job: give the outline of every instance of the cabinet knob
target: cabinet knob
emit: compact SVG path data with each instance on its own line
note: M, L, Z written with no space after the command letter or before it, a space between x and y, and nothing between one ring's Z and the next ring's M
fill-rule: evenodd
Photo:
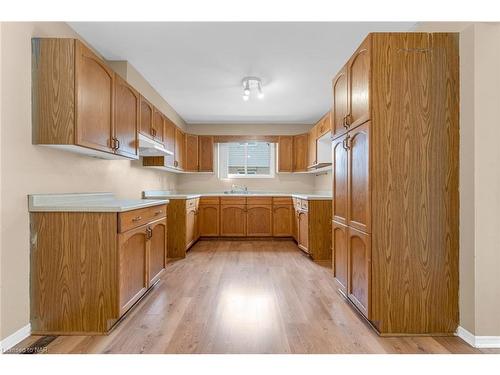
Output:
M137 216L133 218L132 221L135 222L139 221L143 218L141 216Z

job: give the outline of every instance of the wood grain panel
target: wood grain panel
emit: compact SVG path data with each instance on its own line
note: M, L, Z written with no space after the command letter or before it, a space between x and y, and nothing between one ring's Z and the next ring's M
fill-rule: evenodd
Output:
M279 136L278 141L278 172L293 172L293 136Z
M293 141L293 169L295 172L302 171L307 171L308 161L308 141L309 137L307 132L306 134L295 135Z
M246 206L241 204L223 204L221 197L220 216L220 235L223 237L242 237L246 236Z
M292 222L294 215L294 207L290 204L273 204L273 237L291 237L293 234Z
M186 134L185 139L185 168L188 171L198 171L199 167L198 150L198 136L191 134Z
M249 203L246 208L246 228L247 226L246 234L247 236L262 237L269 237L273 235L272 225L273 223L273 213L271 204L251 204Z
M332 193L333 195L332 206L333 211L332 214L334 220L343 224L347 225L348 209L348 155L345 146L346 136L334 139L332 142L332 149L333 155L332 159L333 163L333 173L332 171L333 183Z
M348 227L343 224L332 220L332 265L333 273L341 291L347 296L348 274Z
M154 108L153 115L153 138L159 142L163 144L165 140L164 137L164 116L161 111L156 108Z
M75 56L75 79L76 95L75 99L77 111L76 112L76 123L75 144L97 150L108 152L114 152L111 147L111 143L114 115L114 73L103 61L81 42L76 41Z
M317 163L317 135L318 127L319 123L318 122L308 133L308 150L307 163L308 167L312 166Z
M332 218L332 200L309 200L308 206L309 236L308 234L309 250L311 256L314 261L326 261L331 266L332 246L332 236L331 232L332 228L331 224Z
M165 218L151 223L148 225L151 229L151 237L149 246L148 261L148 286L152 285L160 278L164 271L166 266L167 256L166 249L167 251L167 222Z
M273 199L272 197L260 196L262 197L256 196L250 196L248 197L247 198L247 204L250 205L272 205L273 201Z
M151 221L159 219L165 217L167 211L166 205L156 205L158 206L147 207L145 208L121 212L118 215L118 231L123 232L143 225Z
M364 315L371 320L370 310L371 286L371 240L369 235L349 227L348 230L347 256L348 260L348 273L347 296L361 312Z
M302 211L298 211L298 225L297 229L298 243L299 248L309 254L309 217L308 212Z
M374 125L371 134L374 146L371 152L373 161L371 170L372 180L372 222L373 301L373 321L379 331L385 334L404 333L408 334L453 333L458 325L458 130L458 34L396 33L373 34L372 44L372 113Z
M179 169L184 169L185 163L185 133L181 130L178 128L176 128L175 137L175 154L174 167L178 168Z
M124 314L146 291L148 286L148 280L146 272L147 262L147 226L142 226L120 234L118 238L119 262L119 297L120 315Z
M198 136L199 170L201 172L213 172L214 168L214 157L213 159L214 151L214 136L205 136L201 135L203 136Z
M332 82L333 100L331 117L332 137L336 138L344 134L346 130L344 119L348 114L349 110L348 93L348 89L347 66L344 66L336 75Z
M370 168L370 140L369 135L371 123L367 122L353 130L349 131L347 143L348 147L348 202L347 206L348 212L348 225L369 234L371 230L371 217L370 178L369 174Z
M170 199L168 207L167 226L167 231L170 235L167 236L167 259L173 259L184 258L186 254L186 199Z
M235 205L245 205L247 202L247 198L245 197L231 197L221 196L220 199L220 203L223 205L228 205L226 204Z
M48 212L46 213L31 213L31 291L31 324L33 334L70 333L82 333L101 334L107 331L119 317L117 286L118 275L117 240L117 213L90 213Z
M73 144L75 136L74 132L75 128L75 43L74 39L32 38L32 140L33 144Z
M211 204L200 201L199 212L199 233L201 237L218 237L220 234L219 225L220 217L220 208L219 204Z
M139 126L140 114L140 94L125 81L119 75L115 73L115 83L114 88L115 92L114 121L114 137L118 140L116 147L115 153L125 156L137 159L137 150L138 146L137 141L137 134Z
M279 136L273 135L214 135L214 143L225 143L238 142L255 141L259 141L273 143L277 143L279 139Z
M370 52L371 38L369 35L358 48L349 61L348 66L348 76L349 114L347 121L350 130L360 125L369 120L370 116Z
M174 154L174 155L169 155L165 156L165 161L164 159L165 166L173 167L174 166L175 152L175 139L176 127L174 123L168 118L164 116L164 145L166 149Z
M140 110L140 124L139 129L141 134L150 138L153 138L153 107L151 103L145 98L141 95Z

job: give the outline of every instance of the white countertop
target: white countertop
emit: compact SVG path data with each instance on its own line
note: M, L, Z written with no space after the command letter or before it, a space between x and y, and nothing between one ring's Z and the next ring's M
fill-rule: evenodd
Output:
M67 194L34 194L28 196L29 212L121 212L133 210L141 208L159 205L168 204L168 200L164 199L118 199L111 193L71 193Z
M276 197L293 197L308 200L331 200L333 195L326 193L289 193L267 192L253 192L237 194L220 192L210 193L181 193L157 190L151 190L149 191L143 191L143 198L148 199L189 199L210 196L237 197L271 196Z

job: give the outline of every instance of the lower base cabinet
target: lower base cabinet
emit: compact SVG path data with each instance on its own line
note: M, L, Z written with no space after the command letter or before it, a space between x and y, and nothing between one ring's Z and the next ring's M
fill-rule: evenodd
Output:
M250 237L271 237L273 234L272 228L273 220L272 204L264 205L258 205L248 204L246 210L246 218L247 228L246 235Z
M273 237L293 237L293 223L294 217L293 206L290 204L277 204L273 206L273 211L272 215L273 219L272 232Z
M191 199L170 199L169 208L169 213L167 222L168 232L173 234L168 236L167 249L167 259L178 259L186 257L186 251L199 239L199 198L193 198Z
M336 280L340 289L344 295L347 295L348 275L348 227L344 224L333 221L332 224L332 269Z
M220 208L218 198L215 198L216 202L212 201L207 202L202 197L200 200L198 219L199 226L198 230L200 237L216 237L220 236L219 222Z
M246 205L244 204L221 204L220 217L220 235L223 237L245 237L247 224Z
M30 213L31 239L31 271L30 280L32 334L44 335L93 335L106 334L112 327L144 294L158 279L164 270L166 262L166 246L167 236L166 205L161 205L121 213L111 212L34 212Z

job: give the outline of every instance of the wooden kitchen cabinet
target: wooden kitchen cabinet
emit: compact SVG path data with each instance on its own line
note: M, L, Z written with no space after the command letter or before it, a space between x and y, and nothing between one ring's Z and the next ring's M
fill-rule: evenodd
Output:
M198 142L198 135L186 134L185 137L185 168L183 168L187 171L199 171L199 165Z
M201 172L213 172L213 167L214 161L213 157L214 151L214 140L213 136L206 136L200 135L202 136L198 136L198 156L199 160L198 165L199 166L198 171Z
M161 276L165 269L167 258L167 222L165 218L161 220L158 220L150 224L150 247L148 263L149 264L148 271L148 277L149 285L153 285Z
M246 208L246 235L250 237L254 236L257 237L271 237L273 234L272 227L273 221L273 217L272 204L248 204Z
M348 230L348 273L347 296L362 313L369 319L371 318L370 311L370 306L371 270L371 248L370 235L349 227Z
M154 108L152 104L145 98L141 95L140 108L140 123L139 132L143 135L149 138L154 139L154 129L153 124L154 112Z
M185 165L185 133L181 130L178 128L176 128L175 137L175 154L174 167L183 170Z
M308 147L309 137L308 132L304 134L296 135L293 138L293 170L296 172L307 171L308 161Z
M45 335L106 334L113 326L144 294L156 281L163 271L166 248L165 236L168 237L165 228L166 205L160 205L143 209L121 212L30 212L31 244L31 325L33 334Z
M119 75L115 74L115 78L114 95L115 99L114 114L114 136L112 140L115 153L132 158L138 158L137 134L140 120L140 94L124 80Z
M152 127L153 139L162 144L164 144L164 115L158 109L154 108L153 115L153 122Z
M308 133L308 148L307 146L308 151L307 164L308 167L314 166L317 162L317 126L314 126Z
M332 220L332 267L334 276L342 292L347 296L348 262L348 227L341 223Z
M309 225L308 212L302 210L298 212L298 247L307 253L309 253Z
M316 137L319 138L326 134L326 133L331 132L331 114L329 111L328 113L324 115L317 125L316 133Z
M165 166L174 167L175 155L175 148L176 126L168 117L164 117L164 146L166 150L174 153L165 157Z
M278 141L278 172L293 172L294 170L293 162L294 144L293 142L294 138L293 136L279 136Z
M345 65L337 74L334 78L332 83L333 99L331 114L332 139L342 135L346 132L347 126L345 122L347 116L349 112L348 87L347 67Z
M242 237L246 236L246 205L237 205L225 204L221 205L221 209L220 228L222 237Z
M333 134L333 218L332 233L334 274L340 289L358 310L382 335L418 335L453 334L458 327L458 209L459 73L458 33L372 33L364 41L333 80L332 130Z
M192 246L196 242L198 238L198 206L194 205L186 208L186 239L185 244L186 250Z
M172 235L167 237L167 259L170 260L184 258L186 253L199 238L199 225L198 214L200 198L194 198L186 199L182 198L180 199L170 199L167 226L168 233L172 233Z
M220 206L219 197L203 197L200 199L199 210L199 233L200 237L216 237L220 236L219 221L220 223Z
M124 314L144 293L148 286L148 276L146 272L147 268L147 245L149 237L149 233L148 226L142 226L120 234L118 240L118 249L120 266L119 267L119 297L120 315Z
M292 204L273 204L273 237L293 237L293 226L294 212Z
M123 92L124 85L120 83L119 89L119 114L115 112L115 73L106 65L104 61L78 40L72 39L44 38L32 38L32 122L33 126L32 143L47 145L84 154L111 159L126 157L132 159L137 157L131 146L135 145L129 140L129 128L136 119L134 115L136 109L135 92ZM134 116L129 123L123 124L123 116ZM119 140L121 147L117 151L116 132L124 141ZM116 114L118 114L120 122L115 129ZM125 108L123 103L129 103L133 108Z

